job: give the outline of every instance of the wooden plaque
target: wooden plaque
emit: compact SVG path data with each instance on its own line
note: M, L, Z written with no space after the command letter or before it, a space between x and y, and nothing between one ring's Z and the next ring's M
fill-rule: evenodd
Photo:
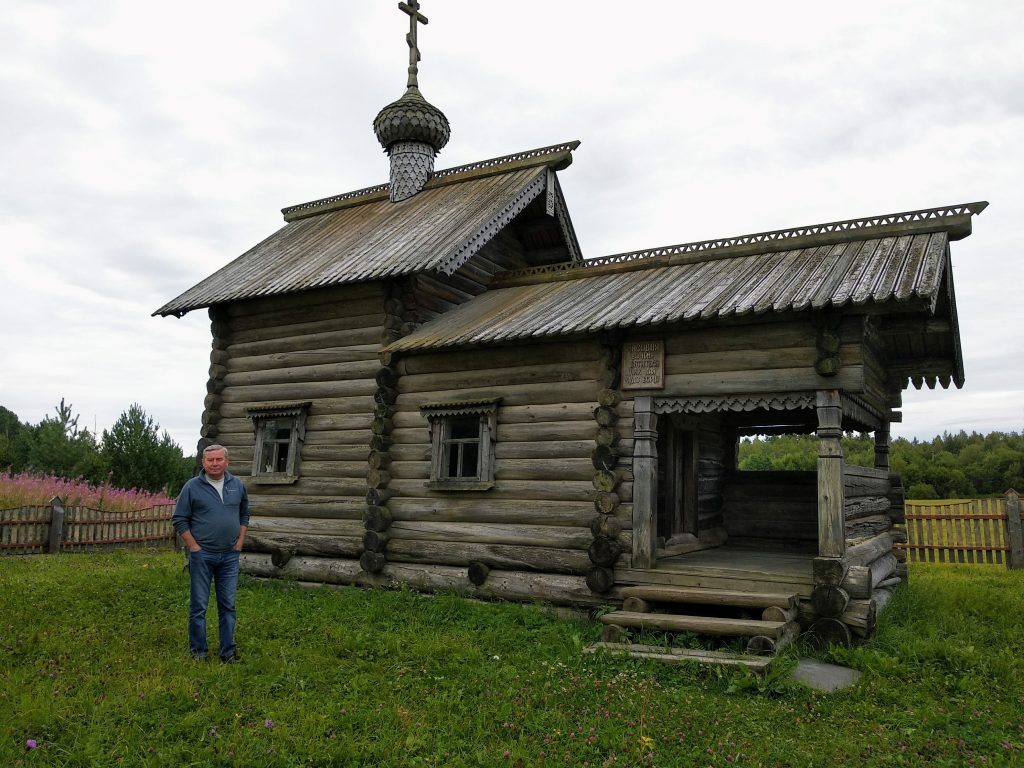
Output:
M664 341L659 339L623 343L621 367L621 390L629 390L664 389Z

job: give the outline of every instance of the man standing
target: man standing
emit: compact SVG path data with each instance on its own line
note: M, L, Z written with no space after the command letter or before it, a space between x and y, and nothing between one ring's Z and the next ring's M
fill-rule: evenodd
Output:
M235 600L239 570L239 558L249 522L249 509L246 489L239 478L227 472L228 454L226 447L214 444L204 448L202 459L203 471L184 485L178 497L172 521L175 531L181 535L189 550L190 604L188 627L189 648L193 657L202 660L207 658L206 618L212 579L216 590L220 647L219 656L222 661L231 662L237 660L234 630L236 621Z

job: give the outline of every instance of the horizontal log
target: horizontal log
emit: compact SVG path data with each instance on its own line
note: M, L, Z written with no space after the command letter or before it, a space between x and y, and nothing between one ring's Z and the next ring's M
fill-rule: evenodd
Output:
M592 505L596 492L591 482L579 481L533 481L503 480L496 483L491 490L476 492L460 492L458 495L470 498L477 496L492 499L517 499L523 501L541 500L556 501L585 501ZM392 479L389 488L398 495L425 498L446 498L450 492L431 491L425 488L423 481L415 480Z
M884 533L847 547L845 556L852 565L866 565L891 552L893 545L893 540L890 534Z
M338 362L323 364L310 364L293 367L284 367L227 373L223 378L225 386L246 386L270 384L301 384L311 382L326 382L360 380L373 381L374 372L379 369L379 363L376 359L363 362Z
M835 377L827 377L817 374L812 367L783 368L755 371L725 371L709 373L665 375L665 387L659 391L659 396L665 397L678 396L701 396L788 391L810 391L824 389L841 389L848 392L857 393L863 391L863 365L850 365L843 367Z
M304 448L313 445L330 445L335 446L356 445L366 448L369 452L372 433L367 429L353 429L349 430L318 430L306 432Z
M262 404L268 401L302 401L323 398L336 398L352 396L360 397L374 394L375 388L372 380L361 380L342 381L255 385L251 386L233 386L225 388L220 395L224 403L239 403Z
M498 523L532 525L573 526L580 527L589 525L594 515L594 507L588 502L549 501L545 500L524 501L519 499L491 499L484 496L474 499L393 497L387 501L395 520L464 523ZM631 516L629 505L620 505L615 516L628 527Z
M539 405L568 402L573 403L594 402L600 389L593 381L563 381L552 387L552 382L525 384L504 384L489 386L477 386L462 388L400 394L397 403L400 411L419 407L419 403L475 399L500 398L503 406Z
M362 346L379 344L381 329L377 325L365 328L314 333L237 343L232 342L228 344L226 350L231 357L245 357L338 347Z
M366 282L327 287L304 292L299 296L292 294L278 296L254 298L222 305L218 308L226 318L239 318L259 314L305 309L313 313L323 313L336 312L340 303L379 298L381 308L385 299L383 282Z
M388 559L392 562L407 562L452 565L466 567L473 562L483 563L493 569L531 571L584 575L591 564L586 552L542 547L501 545L455 542L398 540L393 537L388 545Z
M250 518L249 533L284 534L306 534L324 536L358 537L362 535L363 527L359 519L336 519L281 517L270 517L254 514Z
M527 405L506 407L503 403L499 411L499 422L504 425L513 424L530 424L550 422L592 422L593 403L561 403L541 405ZM425 418L418 408L396 412L394 419L395 426L400 428L421 427L425 422Z
M324 557L356 557L362 552L361 537L324 536L319 535L254 532L247 535L245 542L245 549L255 552L273 553L278 550L292 552L298 555Z
M585 551L594 538L588 528L565 526L500 523L473 523L465 522L447 523L395 520L388 531L393 540L441 541L519 546L532 546Z
M891 506L887 496L866 496L857 498L847 498L844 502L844 514L847 521L851 521L861 518L872 517L880 515L887 516Z
M849 499L854 499L862 497L885 497L891 492L887 476L877 477L866 477L859 474L850 474L846 470L850 468L848 464L844 471L844 496Z
M559 441L553 440L510 442L498 442L495 446L495 458L500 459L547 459L556 457L563 459L588 459L595 443L592 439ZM620 451L627 452L632 449L632 442L619 440L617 446Z
M532 480L541 481L554 480L585 481L590 479L594 471L590 461L586 459L552 459L501 459L495 461L495 479L499 481L504 480ZM391 477L398 479L414 479L427 480L430 475L430 461L393 461L390 467Z
M594 361L581 362L563 362L480 370L465 370L448 373L409 375L402 376L398 387L401 394L465 388L502 386L547 383L545 384L586 381L591 382L599 372L599 367Z
M869 598L874 590L883 581L896 573L898 563L895 556L891 553L887 553L868 565L857 565L851 566L842 586L850 594L851 598L862 599Z
M259 316L232 321L230 325L230 337L232 342L242 343L267 339L363 328L380 327L385 320L379 304L375 308L367 303L346 308L346 314L311 320L309 314L292 313L275 317Z
M791 347L816 347L816 330L810 323L778 319L765 316L756 318L754 322L745 321L739 324L708 328L701 328L699 332L673 334L666 336L665 347L667 356L700 352L756 350ZM840 343L856 343L862 335L858 320L844 322L839 328Z
M570 344L561 343L549 344L543 343L525 346L475 349L469 352L439 352L406 356L396 365L402 375L416 375L446 373L458 374L464 371L487 369L520 368L526 366L551 368L567 363L597 363L597 345L592 343Z
M845 528L845 535L847 540L856 539L861 539L889 531L893 525L887 514L880 514L847 521Z
M499 421L496 434L497 442L552 441L591 441L591 450L598 426L592 420L582 421L545 422L526 424L507 424Z
M249 489L249 495L251 514L255 516L321 519L360 520L365 506L365 500L361 494L359 498L335 498L328 496L264 496L261 491L262 486L254 486Z
M813 367L818 356L817 349L812 345L776 347L765 347L728 351L718 350L703 352L665 354L665 373L669 375L695 373L712 373L720 371L755 371L775 369ZM848 344L839 348L840 365L862 364L863 358L858 344Z
M253 487L258 487L261 497L298 496L320 496L351 497L364 498L366 490L365 480L357 479L343 479L301 477L296 483L288 485L259 485Z

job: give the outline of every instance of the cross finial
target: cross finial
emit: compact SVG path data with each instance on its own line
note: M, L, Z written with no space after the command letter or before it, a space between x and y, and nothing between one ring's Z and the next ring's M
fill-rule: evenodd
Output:
M428 24L428 19L419 12L420 5L418 0L408 0L408 2L398 2L398 8L410 16L410 32L405 36L410 49L407 87L418 87L417 75L419 70L417 65L421 58L417 44L417 23Z

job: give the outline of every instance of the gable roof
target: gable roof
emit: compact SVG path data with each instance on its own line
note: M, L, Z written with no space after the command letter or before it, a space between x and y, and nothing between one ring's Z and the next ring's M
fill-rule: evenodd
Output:
M949 259L948 241L968 236L971 216L984 209L984 202L689 244L629 253L578 264L563 264L498 275L488 291L387 346L393 352L493 343L508 343L556 336L750 315L867 305L890 305L897 312L918 312L932 317L940 307L946 318L944 337L932 345L933 351L951 361L947 374L962 385L963 376Z
M492 237L542 194L546 196L547 210L556 218L572 262L582 258L555 172L569 165L578 142L569 142L435 173L421 193L395 204L389 201L387 184L283 209L287 225L236 259L160 308L154 314L180 316L194 309L237 300L295 292L315 288L429 271L451 274L481 249Z

